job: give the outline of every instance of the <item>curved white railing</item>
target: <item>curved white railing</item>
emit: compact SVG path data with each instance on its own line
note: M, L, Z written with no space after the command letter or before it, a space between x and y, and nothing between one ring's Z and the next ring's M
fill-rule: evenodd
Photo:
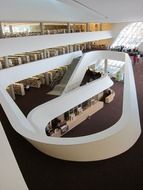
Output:
M5 76L1 77L1 70L0 73L0 101L5 112L14 129L27 139L29 141L38 149L43 152L51 156L58 158L67 160L80 161L86 161L99 160L109 158L122 153L130 148L137 140L141 132L139 116L137 100L136 92L133 73L130 59L128 55L124 53L113 52L107 51L98 51L94 52L90 52L85 54L85 59L92 63L97 59L110 59L117 60L125 62L125 76L124 83L123 106L123 110L122 115L119 121L115 124L109 128L101 132L94 134L82 137L70 138L64 138L50 137L46 136L41 132L33 127L31 123L28 121L8 94L4 88L3 82L10 85L10 77L13 83L15 81L11 77L11 69L5 69ZM25 72L27 65L25 65L21 68L21 72ZM27 74L27 78L33 74L31 69ZM64 103L64 97L66 96L61 96L61 98ZM58 98L51 101L58 102ZM39 68L35 63L34 68ZM61 113L65 112L63 111L61 106ZM78 91L82 90L81 86ZM68 96L69 92L65 95ZM74 97L72 97L73 102ZM5 82L4 81L9 81Z
M47 127L48 122L64 113L74 107L75 107L80 104L87 100L112 86L113 84L112 80L106 75L98 79L83 86L77 88L71 91L70 92L58 97L58 98L52 100L41 105L32 110L28 115L28 119L36 129L40 131L44 135L46 135L45 130L46 125Z

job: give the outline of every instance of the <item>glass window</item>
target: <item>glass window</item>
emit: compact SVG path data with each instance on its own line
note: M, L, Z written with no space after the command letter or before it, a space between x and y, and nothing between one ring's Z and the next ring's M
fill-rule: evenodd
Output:
M136 22L138 23L134 23L130 24L123 29L118 36L114 42L111 46L111 48L113 48L119 46L125 46L125 48L134 48L139 46L143 40L143 22Z

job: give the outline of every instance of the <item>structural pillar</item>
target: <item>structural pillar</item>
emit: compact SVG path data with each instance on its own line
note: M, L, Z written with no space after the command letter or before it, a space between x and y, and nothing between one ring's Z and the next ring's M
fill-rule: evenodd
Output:
M104 73L108 74L106 73L108 73L107 69L108 65L108 61L109 60L105 59L104 64Z

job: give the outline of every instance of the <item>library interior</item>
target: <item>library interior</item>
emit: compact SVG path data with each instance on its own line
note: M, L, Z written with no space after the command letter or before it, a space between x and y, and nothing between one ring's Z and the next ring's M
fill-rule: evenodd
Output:
M141 179L143 173L141 167L143 163L142 156L142 148L143 143L141 129L143 125L143 107L142 96L143 90L142 86L143 80L143 14L141 8L142 2L138 0L140 5L131 4L129 0L117 2L117 6L113 0L106 1L92 0L87 1L61 0L36 0L21 2L5 0L5 2L1 2L0 13L0 104L0 137L2 141L0 148L1 157L0 162L1 167L0 176L0 190L24 190L53 189L62 188L71 190L75 188L90 189L95 189L94 178L96 178L97 188L105 190L105 185L119 189L128 188L140 190L143 186ZM130 173L130 170L135 173L134 182ZM124 183L117 185L118 179ZM5 14L7 9L10 14ZM111 4L115 10L111 10ZM125 183L126 174L128 178ZM106 183L101 184L102 180Z

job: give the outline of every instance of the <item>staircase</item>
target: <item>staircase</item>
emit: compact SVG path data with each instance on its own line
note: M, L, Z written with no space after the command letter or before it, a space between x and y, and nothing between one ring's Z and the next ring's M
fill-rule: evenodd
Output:
M57 96L61 95L69 80L71 76L79 61L81 57L77 57L79 58L74 58L70 65L69 66L67 71L64 75L62 79L59 84L55 86L53 90L48 93L48 94L53 95L57 95Z

